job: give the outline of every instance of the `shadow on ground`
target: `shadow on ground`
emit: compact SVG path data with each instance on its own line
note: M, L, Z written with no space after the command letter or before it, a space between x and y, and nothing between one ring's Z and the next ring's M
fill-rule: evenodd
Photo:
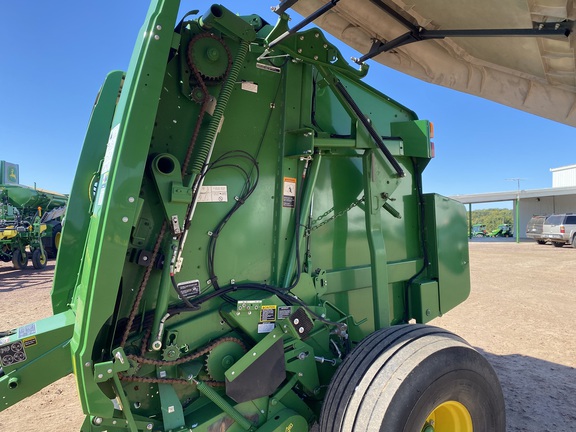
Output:
M562 365L518 354L497 355L483 351L477 348L489 361L496 371L500 379L506 403L507 425L507 432L566 432L573 431L576 424L576 368ZM546 420L552 418L552 423Z
M10 266L4 266L0 267L0 293L4 293L13 291L24 288L32 288L38 285L49 283L53 280L54 272L54 261L48 263L44 269L35 269L31 266L21 270L17 270Z

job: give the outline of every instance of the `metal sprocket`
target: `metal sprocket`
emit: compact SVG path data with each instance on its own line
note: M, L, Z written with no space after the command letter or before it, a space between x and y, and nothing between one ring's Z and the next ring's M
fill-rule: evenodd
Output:
M225 381L225 371L229 368L245 354L247 348L233 340L228 340L217 345L208 353L206 360L206 370L211 378L216 381Z
M230 68L232 60L230 52L227 46L221 39L210 33L202 33L193 38L188 45L188 64L192 67L201 75L203 79L211 81L217 81L223 79L227 74Z

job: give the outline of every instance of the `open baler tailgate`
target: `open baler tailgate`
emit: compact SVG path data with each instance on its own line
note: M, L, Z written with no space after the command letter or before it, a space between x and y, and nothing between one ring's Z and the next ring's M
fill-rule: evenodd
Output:
M399 0L342 0L314 23L363 54L385 50L374 57L375 61L425 81L468 93L569 125L576 126L576 65L573 33L576 8L570 0L555 0L544 2L529 2L525 0L500 1L496 0L479 1L465 0L456 2L448 0L435 1L417 0L406 2ZM323 5L325 0L300 0L296 2L288 0L283 5L292 4L296 11L306 16ZM482 30L476 36L470 37L465 34L473 30Z

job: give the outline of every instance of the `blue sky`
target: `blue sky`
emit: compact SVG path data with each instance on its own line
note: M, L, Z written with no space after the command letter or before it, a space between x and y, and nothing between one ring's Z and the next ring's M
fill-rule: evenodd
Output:
M146 14L149 2L144 0L104 0L85 2L66 0L51 2L35 0L3 3L3 36L0 42L0 158L20 165L20 183L65 193L69 192L93 103L105 76L110 70L123 70L127 68L135 41ZM448 195L516 190L516 183L505 180L511 178L522 178L520 189L551 188L552 176L549 169L576 163L572 150L576 140L576 129L469 95L425 83L370 61L371 67L366 82L416 112L420 118L432 121L435 126L436 157L428 166L424 175L424 191ZM270 22L275 22L277 16L270 12L270 7L278 3L265 1L231 1L221 0L221 4L240 14L258 13ZM183 1L180 15L189 10L199 9L202 14L213 3L205 1ZM360 54L341 45L345 59ZM301 19L293 13L293 23Z

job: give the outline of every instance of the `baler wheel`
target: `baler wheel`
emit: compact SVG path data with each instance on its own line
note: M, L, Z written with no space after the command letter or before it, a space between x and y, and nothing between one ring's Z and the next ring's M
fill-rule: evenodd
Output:
M53 226L51 236L43 238L43 244L47 257L52 259L56 258L59 247L61 236L62 227L61 223L58 223Z
M32 252L32 259L33 267L36 269L41 269L45 268L47 263L47 259L46 255L42 253L42 251L38 248Z
M425 325L403 325L377 331L366 338L348 355L334 376L327 393L320 418L320 428L321 432L386 431L408 432L413 431L429 432L440 431L469 432L502 432L506 431L504 398L497 376L487 360L461 338L443 329Z
M23 252L19 249L15 249L13 250L12 259L13 267L16 269L23 269L27 267L28 263L28 257L26 252L25 251Z

